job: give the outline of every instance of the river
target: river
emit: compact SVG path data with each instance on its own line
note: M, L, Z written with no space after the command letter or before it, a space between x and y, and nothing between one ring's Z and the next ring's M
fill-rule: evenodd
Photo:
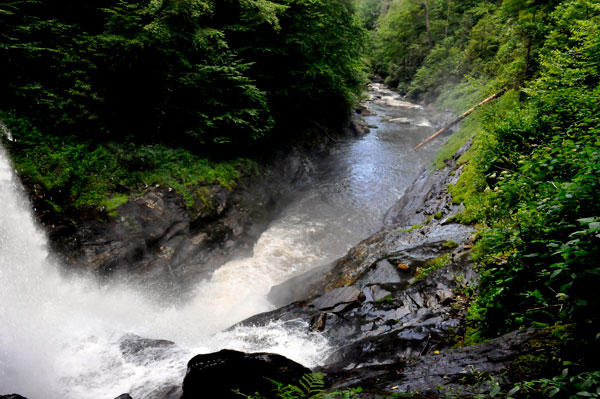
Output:
M0 394L16 392L31 399L112 398L128 391L134 399L153 398L164 387L181 384L187 362L194 354L212 352L223 348L280 353L309 367L317 365L331 349L327 341L317 333L307 334L306 326L299 324L297 329L284 328L276 321L265 327L246 327L225 331L230 326L254 314L275 308L265 299L270 287L298 274L342 256L354 245L379 229L384 213L402 194L407 187L430 162L440 143L434 142L415 152L411 149L434 131L433 123L440 115L402 100L394 93L377 84L372 84L365 105L374 114L364 118L375 128L362 138L347 138L335 144L328 155L314 165L315 172L310 188L297 193L296 198L264 232L255 245L252 257L231 261L217 270L210 280L199 283L192 300L182 305L159 306L144 295L116 282L103 286L80 277L68 277L49 261L44 234L35 224L30 209L4 150L0 151ZM177 343L166 356L131 357L122 352L121 345L124 334L135 334L145 337L167 339Z

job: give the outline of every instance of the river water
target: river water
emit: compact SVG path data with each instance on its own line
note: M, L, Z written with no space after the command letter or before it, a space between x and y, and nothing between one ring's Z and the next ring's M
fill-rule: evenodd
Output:
M440 116L404 101L388 90L374 83L369 90L370 99L364 103L374 114L365 118L373 127L370 134L358 139L345 139L334 146L327 157L316 163L312 186L301 192L261 236L255 245L252 257L229 262L216 271L211 279L198 284L192 301L176 306L160 306L146 296L116 282L104 287L83 278L60 275L59 268L48 261L45 237L36 225L4 150L0 147L0 394L16 392L31 399L113 398L127 391L136 399L154 397L163 387L181 384L187 362L194 354L210 352L225 348L279 353L310 367L318 364L331 349L326 340L317 334L308 334L305 326L299 323L296 329L284 328L276 321L265 327L245 327L224 331L228 327L254 314L273 309L266 297L270 287L298 274L342 256L354 245L380 228L383 214L401 195L422 169L428 166L440 143L432 143L417 152L411 149L434 131L433 122ZM120 345L123 335L132 333L145 337L173 340L176 344L166 356L132 357L121 352Z

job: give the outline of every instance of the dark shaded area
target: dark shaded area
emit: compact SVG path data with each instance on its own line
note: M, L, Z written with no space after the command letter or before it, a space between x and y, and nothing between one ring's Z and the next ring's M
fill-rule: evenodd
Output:
M267 399L276 398L275 386L272 381L276 381L284 385L297 385L303 375L311 372L311 370L280 355L267 353L254 353L250 354L225 349L215 353L198 355L189 361L188 368L183 384L183 394L181 399L211 398L235 399L241 397L233 392L238 391L248 395L257 394Z

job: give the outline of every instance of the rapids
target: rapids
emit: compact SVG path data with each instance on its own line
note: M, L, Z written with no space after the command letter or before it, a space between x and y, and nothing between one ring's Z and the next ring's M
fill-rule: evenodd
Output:
M136 399L151 398L163 387L181 384L187 362L195 353L206 353L225 348L279 353L310 367L318 364L332 348L324 338L315 333L308 333L305 325L298 323L297 328L284 327L276 321L265 327L242 327L226 330L231 325L257 313L274 309L266 299L270 287L306 270L341 257L354 245L380 228L383 215L424 167L428 165L439 144L430 144L417 153L411 148L434 131L434 120L438 115L401 100L393 93L378 85L372 85L367 106L376 115L366 116L367 122L378 127L360 139L347 139L335 144L328 157L315 164L314 185L298 194L296 199L260 237L250 258L233 260L216 271L211 279L200 283L192 300L182 305L158 305L144 294L116 282L101 287L91 279L69 276L49 261L44 234L34 221L30 208L4 149L0 148L0 394L16 392L31 399L78 398L113 398L127 391ZM125 356L120 347L122 336L132 333L145 337L171 340L177 344L169 349L168 356L142 358Z

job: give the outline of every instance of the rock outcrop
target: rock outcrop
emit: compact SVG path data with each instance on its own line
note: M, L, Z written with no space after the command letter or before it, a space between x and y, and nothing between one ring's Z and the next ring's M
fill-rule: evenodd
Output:
M222 350L216 353L197 355L189 361L186 375L183 384L183 394L180 399L196 399L205 398L236 399L241 397L235 391L250 395L256 394L262 398L269 399L276 399L276 386L273 380L285 386L290 384L297 385L302 377L312 371L303 366L280 355L267 353L255 353L249 354L231 350Z
M53 197L39 186L25 180L24 185L28 192L39 220L46 228L53 251L60 259L59 263L73 270L88 272L106 279L117 277L131 285L140 284L146 289L168 293L183 292L200 279L208 278L215 269L234 257L249 253L256 240L282 208L293 199L294 192L310 183L315 160L322 157L332 143L334 132L318 134L320 126L306 139L311 143L298 143L273 155L273 159L263 164L257 175L242 177L234 189L230 190L218 184L198 184L193 207L188 206L181 195L169 187L152 186L139 189L141 193L116 209L113 213L77 210L75 214L57 216L50 203L68 203L69 199ZM345 129L340 129L336 137L365 134L356 116ZM127 187L121 187L124 193L132 192Z

